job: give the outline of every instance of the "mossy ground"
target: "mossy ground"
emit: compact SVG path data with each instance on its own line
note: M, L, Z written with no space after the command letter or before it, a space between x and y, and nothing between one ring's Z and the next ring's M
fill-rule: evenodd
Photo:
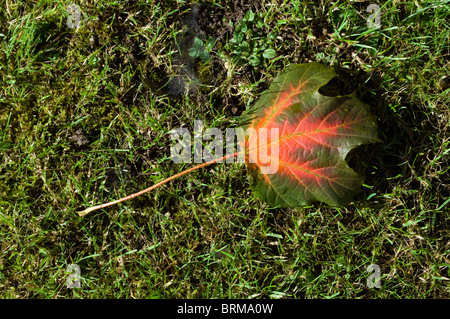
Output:
M79 3L83 18L78 28L67 27L69 1L2 1L0 8L0 174L0 295L5 298L153 298L450 298L449 279L450 158L449 59L449 1L250 1L211 1L198 7L197 33L190 32L193 5L185 1L138 1L90 0ZM272 209L253 197L246 178L244 165L216 164L174 181L146 195L81 218L75 211L138 191L190 166L173 163L170 157L170 130L183 125L192 131L194 120L202 120L206 127L231 127L238 116L254 103L276 75L288 64L316 61L335 67L339 76L322 90L328 94L356 94L378 116L379 134L384 143L362 146L349 155L349 165L367 178L362 191L348 207L337 209L319 203L299 209ZM251 9L262 22L257 35L273 46L278 55L253 66L244 58L239 62L229 45L235 26ZM185 54L195 36L215 39L208 62ZM81 266L81 288L67 289L67 268L71 263ZM368 29L369 3L381 6L381 28ZM369 288L367 282L369 264L378 264L381 272L381 288ZM190 90L179 94L164 83L179 75ZM276 37L266 38L271 31Z

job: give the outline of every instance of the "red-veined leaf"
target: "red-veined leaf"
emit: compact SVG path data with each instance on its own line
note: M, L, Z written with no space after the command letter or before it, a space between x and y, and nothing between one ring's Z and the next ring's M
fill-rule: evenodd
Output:
M298 65L292 65L282 74L278 76L268 90L242 119L246 124L242 126L246 131L245 147L247 165L252 186L258 197L273 206L290 207L302 206L315 201L321 201L333 206L346 206L360 189L363 179L346 164L345 157L349 151L359 145L378 141L375 117L370 114L368 106L353 96L326 97L317 91L336 75L333 68L315 62ZM276 167L276 172L264 173L268 166ZM266 134L265 129L269 132L278 130L278 137ZM271 145L275 146L271 153Z

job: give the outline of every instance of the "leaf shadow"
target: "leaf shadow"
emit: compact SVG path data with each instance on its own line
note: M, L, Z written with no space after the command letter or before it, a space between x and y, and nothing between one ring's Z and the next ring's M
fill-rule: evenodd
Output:
M383 81L382 70L374 68L370 73L359 68L347 69L336 67L337 76L319 90L322 94L334 96L339 95L354 94L363 102L369 105L371 111L378 119L378 129L379 137L384 142L362 145L349 152L347 159L349 166L365 178L363 191L356 196L353 201L361 201L373 209L379 211L391 207L409 211L411 215L420 216L424 209L421 205L438 205L450 197L450 178L444 174L439 174L438 169L432 165L432 157L436 158L437 143L448 128L439 116L428 111L425 106L414 102L411 96L406 93L393 93L400 95L392 97L382 86ZM444 218L440 215L437 219L435 212L424 215L423 224L433 222L431 229L442 229L446 228ZM441 167L448 167L448 160L442 159ZM393 101L400 101L396 106Z

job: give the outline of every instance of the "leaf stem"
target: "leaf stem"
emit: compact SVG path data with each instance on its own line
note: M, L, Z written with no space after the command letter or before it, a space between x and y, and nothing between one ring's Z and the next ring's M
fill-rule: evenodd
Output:
M82 211L77 212L80 217L84 216L93 211L123 202L141 195L150 191L172 180L182 176L196 170L215 163L221 161L225 160L231 157L237 157L241 152L237 152L233 154L228 154L220 158L217 158L210 161L206 162L185 170L166 179L148 188L122 198L106 203L95 206L90 207Z

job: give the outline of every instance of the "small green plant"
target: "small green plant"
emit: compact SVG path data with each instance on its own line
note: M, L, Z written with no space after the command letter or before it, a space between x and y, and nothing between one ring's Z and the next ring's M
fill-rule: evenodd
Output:
M273 47L277 33L275 29L266 34L263 33L263 28L265 27L264 20L261 13L256 14L251 10L246 12L245 17L236 24L233 35L229 42L225 47L225 49L229 50L239 66L247 63L254 67L260 67L264 65L264 59L272 59L276 57L277 53Z
M192 46L189 50L189 56L190 56L194 58L199 58L207 62L210 58L210 53L214 45L214 41L211 37L205 41L205 43L199 38L195 37L194 42Z

